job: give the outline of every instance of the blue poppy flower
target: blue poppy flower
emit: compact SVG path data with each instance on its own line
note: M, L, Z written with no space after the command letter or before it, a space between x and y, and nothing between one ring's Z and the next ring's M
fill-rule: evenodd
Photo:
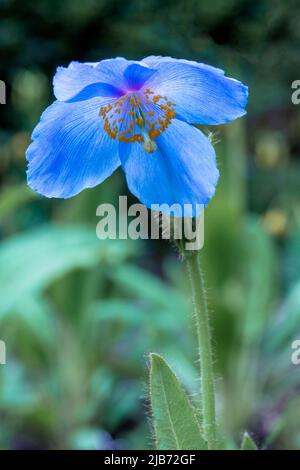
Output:
M67 68L59 67L54 78L54 93L57 99L43 114L32 135L32 142L27 151L28 169L28 183L36 191L48 197L67 198L74 196L84 189L100 184L121 165L125 173L129 189L148 208L152 204L185 205L206 204L214 194L218 178L215 153L209 139L192 124L216 125L229 122L245 114L248 90L241 82L225 76L222 70L196 62L165 57L150 56L138 62L119 58L106 60L96 63L84 63L72 62Z

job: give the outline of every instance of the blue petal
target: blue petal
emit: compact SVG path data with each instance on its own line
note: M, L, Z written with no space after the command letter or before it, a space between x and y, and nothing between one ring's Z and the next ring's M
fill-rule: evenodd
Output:
M118 143L111 139L103 129L103 124L99 115L99 109L103 104L103 100L95 98L90 100L76 103L65 103L56 101L44 112L39 123L32 134L33 141L27 150L26 157L29 163L27 172L28 183L32 188L46 197L68 198L89 187L93 187L99 184L110 175L120 164L118 156Z
M204 136L202 132L184 122L175 119L169 127L155 141L158 146L157 152L150 154L145 152L142 145L137 143L131 144L121 144L120 149L120 157L130 190L143 204L149 207L153 204L167 204L171 207L174 203L179 205L178 211L175 209L175 216L183 215L183 209L185 216L196 216L199 212L195 204L206 205L214 194L219 174L216 165L216 159L214 150L208 139ZM184 204L193 205L184 209ZM162 212L168 213L168 209Z
M146 82L147 87L151 88L156 94L165 95L176 104L176 112L180 118L190 123L207 124L222 124L233 120L240 117L246 113L245 108L247 103L248 93L248 88L240 82L231 78L225 77L224 72L213 67L191 61L156 57L152 56L143 60L148 65L157 69L157 73Z
M137 64L132 64L127 67L127 68L124 73L124 77L127 83L127 87L128 87L132 90L139 90L147 80L149 80L156 72L156 70Z
M71 62L67 68L62 67L58 67L53 80L54 92L56 98L61 101L74 101L88 99L97 96L112 96L117 97L122 96L123 92L118 86L118 81L115 76L108 73L101 73L98 69L99 64L93 65L76 62Z
M144 57L141 62L146 64L151 67L156 67L162 63L163 62L179 62L184 64L191 65L209 70L210 70L216 73L221 73L219 74L224 75L224 71L221 69L211 66L207 64L201 63L194 61L183 59L178 59L168 56L149 56L145 58Z
M129 61L123 58L107 59L97 63L85 63L73 62L66 68L59 66L53 80L54 94L58 100L71 102L84 100L92 98L96 96L117 98L125 94L130 89L138 89L154 74L155 70L150 69L147 64L140 65L135 61Z

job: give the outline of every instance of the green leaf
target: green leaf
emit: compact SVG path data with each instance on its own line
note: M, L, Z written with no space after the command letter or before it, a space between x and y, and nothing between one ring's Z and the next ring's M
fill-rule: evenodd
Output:
M90 320L105 321L114 321L123 323L127 325L144 325L148 319L144 313L143 309L135 305L133 301L129 300L117 299L113 298L111 299L107 299L95 302L92 306L91 311L91 316Z
M161 282L154 276L142 269L125 263L115 268L110 274L113 280L119 284L127 293L130 293L166 308L173 309L181 311L186 309L186 305L184 296L171 286Z
M106 448L108 444L112 441L112 439L109 434L105 431L101 429L97 428L92 428L86 427L88 428L80 428L73 433L72 433L70 438L71 444L72 449L77 450L102 450Z
M207 449L207 445L202 435L193 407L176 376L162 357L157 354L152 353L150 356L150 394L156 445L157 449L162 450L196 450Z
M246 279L247 285L245 315L243 319L243 325L244 335L247 342L252 343L258 340L264 332L265 326L270 310L270 304L274 296L275 288L275 272L276 258L273 241L264 231L259 222L256 218L252 217L247 220L244 237L247 256L246 273Z
M243 438L241 446L241 450L258 450L257 446L256 445L250 435L246 432L245 432L243 436Z
M20 184L22 185L17 185L6 188L1 191L0 206L0 217L1 223L4 218L12 214L16 213L19 208L27 204L32 200L37 199L37 194L33 191L25 184Z
M36 341L45 349L55 347L57 340L57 328L56 317L53 310L47 300L41 296L36 295L22 297L19 303L15 305L14 311L15 313L14 320L16 320L15 324L23 330L21 331L28 331L30 333L31 341Z
M117 265L131 253L131 244L124 241L114 240L98 240L94 230L81 226L46 226L42 228L30 231L2 242L0 249L0 295L1 301L0 316L9 312L26 296L38 293L47 287L54 281L75 269L84 269L99 265Z

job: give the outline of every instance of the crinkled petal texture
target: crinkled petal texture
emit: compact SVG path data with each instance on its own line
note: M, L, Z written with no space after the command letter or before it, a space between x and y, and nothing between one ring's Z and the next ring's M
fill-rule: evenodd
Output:
M39 193L47 197L68 198L75 195L84 189L98 185L114 171L120 164L118 153L118 143L110 138L104 130L99 115L99 109L103 103L103 99L95 98L90 100L74 103L54 102L43 114L40 122L35 129L32 136L33 141L27 150L26 157L29 163L27 172L28 184Z
M180 209L173 212L177 216L194 216L198 214L197 205L206 205L215 192L218 176L214 149L208 139L197 129L189 124L222 124L233 120L245 114L248 90L241 82L225 76L222 70L200 63L168 57L156 57L152 56L139 61L129 61L123 58L110 59L95 63L84 63L72 62L67 68L59 67L54 78L54 91L57 101L46 110L32 136L33 141L27 150L28 170L28 183L34 190L48 197L68 198L88 187L98 185L122 163L130 190L148 207L154 204L173 206L177 204ZM140 133L142 124L149 126L142 131L156 141L157 150L150 154L144 150L143 139L137 142L125 143L124 134L128 135L123 128L131 120L135 117ZM129 108L124 105L124 96L135 103ZM117 138L122 136L124 142L119 143ZM158 132L157 121L161 124Z
M129 61L122 58L104 60L96 64L88 63L71 62L67 68L59 66L53 80L54 89L54 93L57 99L61 101L79 101L92 98L96 96L109 97L119 97L125 94L129 90L137 90L156 73L156 69L151 68L145 63L141 63L134 61Z
M144 204L149 207L154 204L174 206L173 213L175 217L185 216L190 217L198 215L201 208L196 205L206 205L214 194L219 174L216 164L215 152L211 144L201 131L179 120L175 119L162 135L156 139L158 147L156 152L152 154L146 153L142 146L137 143L130 145L124 144L120 145L120 157L130 191ZM169 208L161 206L162 213L170 213Z
M180 118L190 123L214 125L226 123L240 117L245 114L245 107L247 103L248 93L248 88L240 82L234 79L226 77L223 71L210 66L192 61L174 59L167 57L158 57L152 56L144 59L142 62L157 70L157 73L150 77L146 83L147 87L154 90L156 94L165 95L176 104L176 112Z

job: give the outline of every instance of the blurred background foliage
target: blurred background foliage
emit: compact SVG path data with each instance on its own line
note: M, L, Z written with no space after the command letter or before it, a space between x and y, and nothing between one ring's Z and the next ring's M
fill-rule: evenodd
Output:
M263 448L300 449L300 369L291 364L291 342L300 337L300 171L299 156L300 108L291 103L291 82L300 78L300 6L297 0L186 0L63 0L37 0L33 2L17 0L0 0L0 77L7 84L7 104L1 106L0 151L0 337L7 344L7 364L0 366L0 447L12 449L68 448L75 449L139 449L153 446L148 424L147 379L147 356L150 351L162 353L182 378L188 390L196 397L194 335L191 327L185 275L174 250L164 241L98 241L95 235L96 207L102 202L117 203L119 194L128 194L122 172L118 172L101 186L66 201L48 200L37 196L26 187L24 154L33 128L44 108L53 100L51 81L57 65L67 65L71 60L92 61L119 55L137 59L150 54L165 55L202 61L225 69L227 74L243 80L250 88L248 115L240 121L213 129L221 177L216 195L205 212L205 247L202 255L213 319L219 411L224 420L227 438L237 443L243 429L248 429Z

